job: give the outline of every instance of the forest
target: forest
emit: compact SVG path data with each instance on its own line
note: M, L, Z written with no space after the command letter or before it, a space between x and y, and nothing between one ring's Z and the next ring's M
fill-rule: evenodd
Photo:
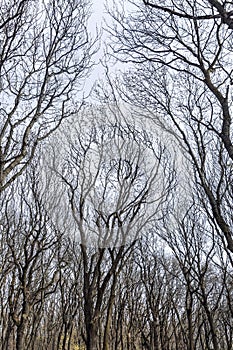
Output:
M232 129L233 93L233 5L231 1L217 0L133 0L105 1L103 28L92 30L92 0L0 0L0 350L233 350L233 133ZM101 67L103 74L96 80L92 72Z

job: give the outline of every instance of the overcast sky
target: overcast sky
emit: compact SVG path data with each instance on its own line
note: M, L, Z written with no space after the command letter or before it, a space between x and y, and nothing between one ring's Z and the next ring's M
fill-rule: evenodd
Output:
M101 31L103 24L103 20L104 16L106 19L105 8L105 0L92 0L92 14L89 20L89 30L92 34L92 38L96 36L96 28L98 28L98 31ZM104 70L100 63L98 65L94 67L90 76L87 80L85 84L85 92L88 93L96 79L101 79L102 76L103 78ZM103 49L106 36L103 32L101 42L101 46L99 51L95 56L95 60L97 64L99 61L103 56ZM112 0L106 0L109 4Z
M104 13L104 6L105 0L92 0L92 9L93 13L92 15L93 21L94 21L99 25L100 25L102 17Z

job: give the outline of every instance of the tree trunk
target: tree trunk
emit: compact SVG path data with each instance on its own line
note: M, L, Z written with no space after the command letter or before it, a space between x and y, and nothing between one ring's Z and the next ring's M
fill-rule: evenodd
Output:
M23 319L21 323L18 327L17 330L16 346L16 350L25 350L25 334L27 327L26 323Z
M28 322L30 310L30 306L28 302L28 301L25 300L23 303L21 318L19 323L17 326L16 348L16 350L24 350L26 349L25 338L25 334L27 330L28 326Z
M90 323L86 325L87 339L86 346L86 350L97 350L98 347L97 346L98 337L97 336L97 328L95 323L94 325L92 321L91 323Z

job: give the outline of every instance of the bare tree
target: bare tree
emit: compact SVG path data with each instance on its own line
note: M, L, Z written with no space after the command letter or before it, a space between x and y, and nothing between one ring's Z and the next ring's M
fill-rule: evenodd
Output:
M2 349L10 348L20 350L27 348L31 348L36 336L37 319L44 306L45 301L47 297L55 292L59 278L59 272L56 267L56 261L59 245L61 244L62 236L50 220L43 205L42 195L38 186L36 173L32 171L30 174L29 168L24 178L18 178L14 186L11 186L7 200L2 204L1 213L2 217L1 232L1 238L5 243L5 249L8 260L5 269L1 271L2 281L1 286L3 305L3 319L8 320L9 324L2 338Z
M226 253L221 237L216 238L217 225L214 225L200 198L196 195L193 206L186 206L186 214L182 217L173 206L166 206L174 203L175 190L172 186L175 176L166 160L168 155L166 150L155 144L135 125L104 118L105 123L92 121L92 112L83 114L91 119L88 127L83 119L75 130L75 123L71 125L73 134L66 128L68 140L61 139L63 149L59 148L59 139L55 139L58 153L54 161L56 180L53 171L40 175L38 169L43 170L39 159L35 159L25 173L2 193L0 244L1 254L0 287L0 343L2 349L56 350L94 349L98 350L185 349L222 349L232 350L232 318L233 292L231 256ZM107 205L113 199L101 190L111 184L111 194L119 193L119 208L131 197L130 201L132 210L120 225L117 217L115 225L110 223L111 213L116 211L116 207ZM152 168L155 172L155 178L142 176L149 167L144 165L145 155L149 154L154 144L153 155L159 156ZM121 228L131 239L116 239L110 240L110 229L114 232ZM159 173L156 169L156 163L166 171L160 198L156 186L161 185ZM121 144L121 155L127 150L127 167L115 161L119 155L116 151ZM67 226L71 219L64 209L67 205L75 221ZM137 203L141 197L146 199L137 212ZM97 221L100 203L101 207L101 225ZM147 182L151 186L146 196L144 186ZM134 175L134 162L141 166ZM79 227L82 227L85 240L81 240ZM102 181L95 180L97 168ZM61 218L57 221L56 206ZM80 208L80 198L86 198ZM89 157L94 150L95 157ZM138 187L131 187L138 181ZM51 211L52 202L55 213ZM135 157L138 151L141 157ZM110 177L114 172L118 176ZM119 188L117 193L112 188ZM59 194L64 191L64 198ZM52 192L55 198L50 199ZM96 207L97 213L91 209ZM109 239L104 241L104 235ZM132 162L129 169L130 158Z
M196 21L200 20L204 21L212 19L219 19L229 27L229 29L233 29L233 13L231 5L232 5L230 1L207 0L206 3L206 13L195 13L192 11L187 9L184 4L177 6L172 1L168 1L164 4L162 4L157 1L142 0L145 5L154 9L161 10L171 15L182 18L196 20Z
M3 0L1 4L0 17L0 93L1 97L0 116L0 187L1 191L11 184L23 171L31 160L35 152L36 146L59 126L62 120L77 111L81 99L77 95L83 79L88 74L88 69L91 65L91 58L94 51L94 42L90 39L87 29L87 21L89 14L89 2L85 0L81 1L74 0L70 1L53 0L47 1L12 0L8 1Z
M187 336L187 345L190 350L195 349L196 344L201 343L209 348L217 349L227 347L227 332L221 330L220 338L218 330L221 328L219 320L219 311L221 314L221 304L223 303L230 313L231 305L228 310L228 303L225 297L226 292L230 286L229 280L231 274L232 268L220 237L216 236L216 229L211 220L200 207L195 201L192 206L188 208L186 215L182 218L174 218L172 228L171 225L171 218L165 223L162 235L172 250L176 260L183 275L183 285L186 290L185 297L185 324L183 326L185 336ZM229 287L225 287L228 279ZM202 322L198 318L201 314Z
M114 323L112 341L116 340L115 349L200 349L232 349L229 345L229 337L231 333L228 328L232 322L231 312L232 296L228 291L232 288L232 269L220 239L216 242L212 222L203 218L197 204L196 208L190 208L183 220L178 219L180 225L175 225L175 221L168 220L167 224L159 225L155 231L145 235L139 240L130 259L124 267L118 283L119 291L116 295L114 306ZM225 319L222 313L224 309L228 318L226 327L222 327ZM157 236L162 236L169 244L165 244ZM207 231L207 235L203 235L203 231Z
M124 75L119 85L122 94L133 106L138 105L147 110L150 118L173 134L175 133L194 167L194 173L201 196L205 196L206 208L211 213L213 220L218 226L228 249L233 252L231 205L232 191L231 184L233 152L232 142L231 117L232 95L232 34L230 29L232 25L231 2L207 1L200 2L183 0L179 4L169 0L159 5L157 1L138 1L127 8L112 12L114 23L110 31L116 43L112 45L114 54L119 59L125 62L134 62L136 66L136 72L132 69ZM132 7L134 12L130 13Z
M114 293L118 276L127 257L131 252L140 234L152 225L156 217L163 215L161 208L164 202L168 198L170 189L174 181L172 169L169 178L163 178L163 166L168 169L169 163L165 148L160 145L155 146L146 133L127 122L127 118L119 120L115 114L112 118L108 106L95 106L84 111L84 119L79 122L66 125L63 134L67 134L67 140L63 139L62 143L64 152L63 159L56 156L53 159L53 168L66 187L73 218L73 230L81 246L83 270L83 291L86 332L86 346L88 350L97 349L109 349L109 329L111 310L114 300ZM100 332L100 325L107 302L107 311L103 341ZM58 146L61 136L57 138ZM114 111L119 112L118 106Z

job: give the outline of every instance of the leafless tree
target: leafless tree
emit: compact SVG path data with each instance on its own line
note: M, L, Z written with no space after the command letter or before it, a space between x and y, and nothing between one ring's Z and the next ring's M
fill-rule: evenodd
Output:
M6 349L10 348L20 350L31 347L37 334L36 330L37 324L37 319L47 297L55 291L59 278L59 271L56 267L56 261L59 245L62 239L62 235L57 230L55 226L49 219L43 206L42 195L38 186L36 173L28 170L23 178L18 178L15 184L8 191L7 201L2 203L1 214L1 239L5 244L5 252L7 260L5 267L1 272L1 292L3 304L2 310L3 314L3 322L9 322L5 329L2 329L2 348Z
M171 15L182 18L196 20L196 21L200 20L205 21L212 19L219 19L229 27L229 29L233 29L233 11L231 6L231 2L227 1L209 0L205 2L206 9L206 13L195 13L185 7L185 3L178 6L171 1L167 1L166 3L162 4L158 1L154 1L142 0L145 5L154 9L161 10Z
M227 347L227 332L221 330L221 337L217 330L221 328L221 322L219 318L219 311L221 314L221 304L224 304L229 313L231 309L224 295L232 283L228 280L230 279L232 268L220 237L216 238L216 228L206 214L204 210L201 210L200 204L193 203L182 220L180 218L173 221L173 228L171 228L170 219L164 226L165 228L162 234L173 252L183 276L183 285L186 289L185 298L186 325L183 323L184 333L187 338L187 345L190 350L195 349L196 344L201 342L203 346L215 349L223 348ZM200 324L200 314L202 319ZM197 311L197 304L199 309ZM228 287L225 286L229 283Z
M136 70L128 71L118 83L122 94L133 106L137 105L144 108L155 122L177 136L185 151L194 167L194 173L201 196L205 196L206 210L212 213L213 222L217 223L223 238L229 251L233 252L231 204L232 192L231 184L233 152L231 123L232 89L232 64L231 60L232 50L232 6L231 2L215 1L183 1L176 3L168 0L161 4L156 1L143 1L131 2L129 7L122 8L111 12L114 21L110 32L115 41L112 45L114 56L125 62L133 62L136 66Z
M172 206L166 207L166 203L172 204L176 188L172 187L174 172L166 183L166 196L153 203L152 198L157 198L158 190L152 187L147 196L147 213L143 213L143 207L135 214L128 214L132 221L142 226L141 231L134 231L130 239L117 246L105 246L102 239L91 242L86 239L84 245L81 240L78 224L83 223L85 237L94 231L100 235L98 224L93 225L94 214L86 215L85 209L99 203L96 199L110 201L109 197L93 196L84 202L85 208L81 211L79 198L90 186L96 165L108 170L108 157L102 157L104 164L99 162L96 150L104 151L107 140L115 140L124 136L125 143L121 153L128 144L127 153L133 147L143 153L145 138L140 138L141 129L124 124L111 123L111 119L106 118L103 130L90 120L90 125L78 133L80 128L72 124L74 134L69 133L68 144L62 139L64 154L59 148L59 143L57 138L58 155L57 159L60 166L42 175L37 172L42 169L39 159L34 159L24 174L2 193L1 220L0 248L1 252L0 289L0 342L2 349L56 350L71 350L93 348L98 350L187 349L222 349L232 350L232 318L233 292L231 256L226 253L221 237L216 240L216 228L197 194L193 206L186 206L186 215L177 216L177 211ZM66 196L71 200L69 209L75 216L76 230L73 224L67 225L66 211L59 210L63 220L56 222L57 214L52 215L51 204L58 205L57 198L50 202L51 192L50 185L54 194L60 198L60 189L66 194L62 199L63 204L60 209L67 205ZM89 148L85 155L86 167L79 168L78 155L83 159L81 144ZM88 152L95 149L95 166L87 168ZM158 156L162 150L165 158L157 158L161 166L166 165L166 151L157 146L154 150ZM111 184L122 181L119 163L116 170L120 175ZM109 214L107 205L101 215L106 219ZM54 170L58 181L54 193ZM128 234L127 227L129 223L126 219L122 224ZM118 153L108 152L109 157L117 157ZM137 181L130 172L130 181ZM84 141L90 137L93 144ZM85 169L85 181L82 173L81 169ZM102 223L101 228L106 229L106 223ZM83 193L77 186L82 185ZM100 138L103 132L105 139Z
M64 153L60 158L55 155L53 159L53 168L58 177L66 186L71 210L73 217L73 231L81 245L83 269L83 288L84 310L86 329L86 346L88 350L97 349L109 349L108 330L111 319L111 308L114 301L114 292L119 275L125 260L132 250L140 234L152 225L156 217L163 215L161 208L163 204L167 199L174 180L172 165L169 178L163 178L163 166L169 168L169 163L165 147L161 145L154 145L144 130L138 129L132 124L127 123L127 118L119 120L114 114L112 118L108 106L94 106L84 110L84 118L79 122L67 123L65 130L59 135L67 135L67 139L62 140ZM106 326L102 342L99 325L107 296ZM119 113L117 105L114 112ZM62 136L58 136L57 145Z
M232 288L232 269L225 251L220 242L213 240L215 236L211 230L211 220L209 226L203 219L197 207L194 211L190 210L179 226L171 228L171 223L165 228L161 224L160 235L168 234L166 238L168 245L163 243L154 232L144 236L138 241L134 251L125 265L118 282L113 310L114 314L112 330L112 342L115 342L115 349L218 349L222 348L231 349L229 341L230 331L232 320L231 315L232 294L227 291ZM223 308L225 310L228 320L224 326ZM208 230L209 239L203 234L203 230Z
M0 187L1 191L11 184L24 170L33 157L37 145L49 135L60 125L62 120L77 111L82 99L77 97L83 78L88 74L88 69L91 65L91 57L96 49L93 41L89 36L87 29L87 21L89 14L89 2L85 0L81 1L74 0L70 1L53 0L45 1L15 0L7 1L3 0L1 4L0 17L0 93L1 97L0 116Z

